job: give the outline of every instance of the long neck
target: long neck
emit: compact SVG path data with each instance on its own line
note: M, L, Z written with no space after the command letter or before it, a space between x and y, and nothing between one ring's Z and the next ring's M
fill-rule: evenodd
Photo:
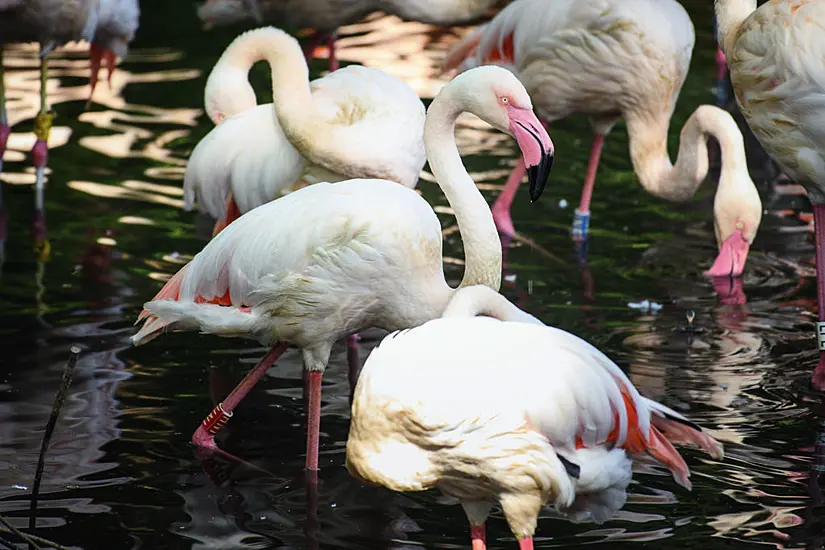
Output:
M464 109L456 89L445 87L428 108L424 131L424 144L430 167L455 214L465 250L465 271L460 287L482 284L498 291L501 283L502 260L501 243L489 207L463 165L454 137L456 119Z
M441 317L465 318L482 315L492 317L502 321L522 322L532 324L544 325L535 317L523 311L507 300L504 296L484 285L477 285L462 288L455 292Z
M670 201L682 201L690 199L706 177L708 169L707 137L711 136L717 139L721 149L723 172L746 170L746 163L743 139L735 123L728 113L710 105L701 105L688 119L681 132L677 161L673 166L667 153L667 122L629 113L627 119L631 159L636 173L643 187L653 195Z
M724 53L728 56L732 50L733 43L740 27L747 17L757 9L757 0L715 0L715 14L716 14L719 43Z

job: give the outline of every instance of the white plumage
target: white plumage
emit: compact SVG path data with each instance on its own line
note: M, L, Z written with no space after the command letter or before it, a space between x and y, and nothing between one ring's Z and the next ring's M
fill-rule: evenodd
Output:
M214 413L225 418L286 345L300 346L310 377L310 428L307 467L317 468L317 424L320 412L320 383L333 343L345 336L371 326L392 330L418 325L441 314L454 290L445 282L442 265L442 236L439 222L430 205L413 190L381 180L354 180L316 184L254 209L228 226L166 284L138 318L146 323L131 340L137 345L151 339L168 325L226 336L242 336L277 345L241 386ZM432 171L454 210L465 247L465 274L461 285L485 284L498 290L501 280L501 246L488 206L462 164L453 136L456 117L467 109L500 130L515 136L530 166L549 167L546 157L552 155L552 143L536 118L526 91L510 71L484 66L451 81L432 102L426 122L425 141ZM201 431L215 428L212 415L196 435L196 443L214 447L214 441Z
M292 190L298 184L343 180L357 177L386 179L414 188L426 159L423 146L424 107L412 89L404 82L377 69L354 66L345 68L308 83L308 73L297 42L282 31L272 28L263 28L241 35L228 47L210 75L205 94L206 111L218 125L197 145L190 158L184 181L185 208L190 209L197 203L202 210L219 220L218 231L235 217ZM254 93L249 85L246 72L259 59L267 59L272 70L274 104L254 106Z
M618 366L587 342L560 329L545 326L487 287L465 287L456 292L443 318L387 336L366 360L354 392L350 433L347 445L347 467L356 477L400 491L417 491L435 487L462 501L473 528L474 550L483 538L483 525L492 502L499 501L510 527L524 548L530 548L539 510L548 500L562 512L583 511L596 521L603 521L624 504L626 487L631 478L631 462L626 454L648 453L668 467L680 484L690 489L688 468L668 440L696 443L716 457L722 457L722 445L678 413L641 396ZM473 317L478 313L497 317Z
M825 321L825 269L822 252L825 245L825 72L822 67L825 53L825 0L770 0L757 8L755 0L716 0L715 5L721 44L727 59L735 97L740 110L762 146L792 179L804 186L813 205L817 253L817 277L819 321ZM819 362L813 376L813 384L818 389L825 389L825 352L820 350Z
M679 155L674 166L667 152L668 129L677 100L687 74L694 42L694 28L684 8L674 0L516 0L500 12L490 23L475 30L448 54L444 66L465 68L492 62L512 67L531 95L539 115L548 124L577 112L591 116L595 137L581 200L574 220L573 237L580 239L587 236L591 198L604 138L621 116L626 122L630 145L630 156L641 185L650 193L666 200L683 201L691 198L708 173L707 140L710 135L719 141L722 153L722 169L713 210L720 255L709 273L713 275L741 275L747 254L761 221L761 200L748 173L742 136L730 114L710 105L700 106L682 128ZM509 212L510 202L525 172L518 165L493 209L498 228L508 235L515 232Z

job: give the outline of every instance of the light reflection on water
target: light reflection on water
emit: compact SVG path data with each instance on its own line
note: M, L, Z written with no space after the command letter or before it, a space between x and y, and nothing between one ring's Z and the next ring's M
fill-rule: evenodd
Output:
M75 547L106 548L355 548L468 547L464 513L435 494L397 495L380 488L359 486L343 467L349 403L345 345L336 346L325 378L320 489L316 502L307 500L303 471L304 432L301 365L297 352L290 351L245 402L222 436L222 446L252 463L245 465L197 456L187 441L199 421L261 356L263 349L249 342L175 333L136 350L127 343L139 305L204 244L206 226L198 216L182 212L181 186L187 155L212 125L201 112L204 76L235 32L201 35L194 20L165 44L152 42L168 13L146 2L139 41L108 87L99 85L92 110L84 113L88 64L80 46L66 49L51 61L50 101L59 113L52 135L46 218L52 253L38 256L32 248L29 151L34 141L30 120L38 109L35 48L18 47L6 54L10 120L14 126L4 167L5 260L0 266L0 344L5 349L0 368L0 511L18 526L26 525L29 489L42 433L70 343L80 343L84 351L46 461L38 533ZM704 279L715 250L710 213L712 184L688 205L667 205L644 194L631 172L623 128L608 139L593 205L593 238L586 263L577 259L567 233L574 205L589 151L589 124L575 117L550 129L559 154L547 195L535 206L518 196L513 214L524 234L554 257L517 240L508 251L504 293L541 318L593 341L620 364L643 393L691 415L726 443L727 457L720 463L686 450L694 481L694 493L683 492L657 465L639 462L627 505L606 525L576 524L542 515L537 547L645 541L649 549L687 546L817 548L823 544L822 499L817 474L825 463L825 426L822 402L806 394L808 373L814 362L811 333L814 290L811 240L792 217L767 214L741 285ZM340 59L381 68L408 81L423 98L432 98L448 79L438 74L441 55L465 29L442 31L423 25L379 17L341 30ZM489 201L496 197L515 158L513 141L471 116L461 117L456 139L470 171ZM693 67L672 124L672 136L699 102L712 102L713 53L707 5L686 1L694 15L698 40ZM425 170L419 187L444 223L447 276L458 282L463 266L460 238L450 209ZM500 513L489 525L490 548L514 545ZM359 348L362 361L383 334L369 330ZM627 307L644 299L663 305L655 314ZM764 196L770 210L788 209L782 198ZM267 71L254 68L253 81Z

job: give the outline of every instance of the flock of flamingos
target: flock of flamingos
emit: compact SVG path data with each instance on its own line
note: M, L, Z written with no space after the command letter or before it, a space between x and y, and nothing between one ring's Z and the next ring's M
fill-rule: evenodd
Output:
M514 0L459 41L445 57L443 67L457 73L426 109L408 84L375 68L337 67L334 30L377 10L440 25L477 21L500 1L479 0L209 0L198 9L203 22L214 26L249 18L317 30L306 50L285 31L266 26L240 35L228 46L207 80L204 105L215 127L193 150L184 178L185 203L215 217L214 238L146 304L131 342L139 346L173 328L256 340L272 349L199 426L192 439L196 445L221 452L213 439L241 400L290 345L301 348L308 387L307 471L317 471L321 382L334 343L373 326L390 332L366 360L354 390L346 462L357 478L402 492L437 488L461 502L470 523L473 550L485 549L485 520L497 502L522 550L531 549L540 508L551 503L558 512L603 521L624 504L634 456L648 455L670 470L676 482L690 489L690 469L672 444L692 444L721 460L723 446L686 417L640 394L616 364L580 337L545 325L498 294L502 278L502 238L516 233L509 208L526 173L531 202L541 198L556 150L546 128L574 112L590 115L594 133L591 156L571 232L573 240L587 239L592 195L604 140L620 117L627 125L631 161L640 184L653 195L676 202L689 199L708 174L707 138L719 141L722 165L712 213L719 252L707 276L740 277L761 220L762 204L747 169L743 137L729 113L710 105L699 106L682 127L678 159L672 164L666 146L670 121L690 63L695 27L676 0ZM825 0L770 0L757 8L756 0L715 0L720 72L727 65L738 105L757 138L787 176L804 186L813 205L817 254L820 360L812 380L817 390L825 387L825 56ZM71 39L91 40L93 82L102 59L112 68L137 30L138 0L0 0L0 43L39 40L45 76L47 50ZM500 196L490 208L463 165L454 137L457 116L467 111L515 139L522 153ZM465 251L465 272L458 288L449 287L442 267L442 228L432 208L414 189L426 161L456 216ZM260 59L270 63L274 103L258 106L246 73ZM44 165L50 119L44 88L33 159L38 169ZM307 61L321 42L329 48L329 74L310 82ZM67 22L40 28L24 24L59 13ZM4 115L0 123L0 148L9 132Z

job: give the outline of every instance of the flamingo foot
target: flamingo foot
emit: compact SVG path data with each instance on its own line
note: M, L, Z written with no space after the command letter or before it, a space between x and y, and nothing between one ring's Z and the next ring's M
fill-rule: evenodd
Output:
M579 242L586 240L589 232L589 227L590 211L583 212L577 208L574 212L573 222L571 232L571 236L574 241Z
M817 366L813 372L812 379L812 386L815 390L820 391L825 391L825 352L820 352L820 356L819 361Z
M471 526L472 550L486 550L486 532L485 525L478 526Z
M497 201L491 209L494 222L498 232L509 239L512 239L516 234L509 209L509 205L504 204Z

